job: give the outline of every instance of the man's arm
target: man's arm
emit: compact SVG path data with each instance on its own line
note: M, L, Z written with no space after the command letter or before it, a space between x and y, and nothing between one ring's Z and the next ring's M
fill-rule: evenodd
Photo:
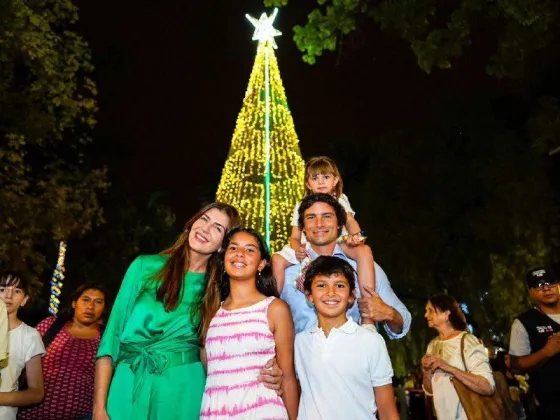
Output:
M527 373L540 367L555 355L560 353L560 334L555 334L549 337L547 344L541 350L531 353L531 349L527 332L522 323L517 318L512 325L510 337L510 346L509 351L511 368L516 371L523 373Z
M383 269L375 262L376 286L376 292L379 297L380 301L372 302L380 313L381 318L374 321L385 321L384 327L390 339L399 339L405 336L409 332L411 321L411 314L399 298L395 294Z

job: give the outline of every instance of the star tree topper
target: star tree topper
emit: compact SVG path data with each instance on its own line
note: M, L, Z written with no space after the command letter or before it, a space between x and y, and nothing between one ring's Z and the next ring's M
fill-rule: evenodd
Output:
M262 43L271 42L271 44L276 50L277 46L275 42L274 37L282 35L282 33L273 27L273 23L276 17L279 10L276 7L273 12L270 16L267 16L266 13L263 13L258 20L250 15L246 14L246 18L250 21L255 28L255 31L253 35L252 40L262 42Z

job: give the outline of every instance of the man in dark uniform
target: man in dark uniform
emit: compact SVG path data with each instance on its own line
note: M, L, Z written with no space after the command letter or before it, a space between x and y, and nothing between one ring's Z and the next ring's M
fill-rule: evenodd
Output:
M509 351L511 368L517 371L529 374L529 381L537 401L540 420L560 420L560 284L551 270L547 268L541 267L530 270L527 274L526 278L529 295L536 306L517 317L512 324Z

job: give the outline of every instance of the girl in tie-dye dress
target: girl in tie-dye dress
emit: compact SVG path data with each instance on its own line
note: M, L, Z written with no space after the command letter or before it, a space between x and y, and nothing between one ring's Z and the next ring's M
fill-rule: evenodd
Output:
M204 420L223 420L227 419L260 420L266 419L273 420L296 419L298 410L299 398L293 363L294 328L290 312L286 303L277 298L276 287L270 267L270 257L260 235L252 229L238 228L227 235L222 246L225 271L220 283L207 285L218 289L223 302L216 302L215 308L208 308L214 315L208 325L202 325L207 364L207 378L200 418ZM283 370L283 394L280 398L276 392L265 388L258 379L259 372L270 359L276 355L278 366Z

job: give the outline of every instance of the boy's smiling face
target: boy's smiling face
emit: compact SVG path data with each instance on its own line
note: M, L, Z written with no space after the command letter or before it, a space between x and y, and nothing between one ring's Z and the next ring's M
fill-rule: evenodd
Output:
M311 285L311 291L307 293L307 298L315 307L319 315L328 318L336 318L340 317L345 319L347 309L352 306L355 300L355 290L351 292L350 284L343 274L336 273L329 276L321 274L319 274L313 278Z

